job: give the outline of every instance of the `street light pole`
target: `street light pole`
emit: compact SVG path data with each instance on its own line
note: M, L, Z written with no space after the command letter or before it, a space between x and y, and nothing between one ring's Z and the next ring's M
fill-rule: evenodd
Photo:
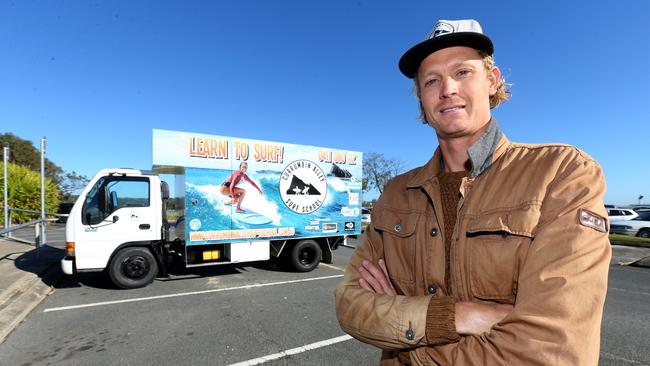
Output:
M9 147L3 147L3 174L4 188L3 192L4 212L4 227L5 229L9 227L8 208L8 175L7 171L8 171L7 167L8 161ZM9 236L6 233L5 236Z
M45 224L45 174L44 159L44 155L46 151L46 139L44 136L41 140L40 151L41 149L41 219L40 226L41 228L39 237L40 239L38 245L40 248L45 242L46 235Z

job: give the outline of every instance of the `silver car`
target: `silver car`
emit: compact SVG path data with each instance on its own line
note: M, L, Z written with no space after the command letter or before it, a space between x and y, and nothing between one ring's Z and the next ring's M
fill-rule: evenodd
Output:
M609 221L613 221L630 220L635 218L638 217L638 213L631 209L617 208L607 208L607 212L609 217Z
M650 211L638 211L639 216L631 220L621 221L615 221L610 224L610 233L616 234L620 234L636 236L644 238L650 238Z

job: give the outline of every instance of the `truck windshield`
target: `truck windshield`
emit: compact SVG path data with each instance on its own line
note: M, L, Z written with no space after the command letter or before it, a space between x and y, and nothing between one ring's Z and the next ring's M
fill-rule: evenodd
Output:
M86 197L82 210L82 223L85 225L95 225L101 222L114 212L121 208L128 207L148 207L150 203L149 198L149 179L145 177L103 177L97 181Z

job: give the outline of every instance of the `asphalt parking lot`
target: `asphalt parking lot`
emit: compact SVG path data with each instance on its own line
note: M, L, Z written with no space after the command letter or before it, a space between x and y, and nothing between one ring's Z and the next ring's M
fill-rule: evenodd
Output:
M158 279L148 287L132 290L118 290L103 274L89 273L64 278L55 285L54 290L0 346L1 365L111 365L115 364L204 365L238 366L259 364L272 365L377 365L379 351L344 334L339 327L335 317L333 293L353 250L342 247L334 253L334 265L321 264L313 273L292 273L275 261L240 266L228 265L178 272L169 279ZM650 294L650 269L616 265L638 255L640 248L617 248L610 269L610 281L603 327L600 365L650 365L650 357L645 350L649 334L650 310L647 305Z
M342 278L344 267L353 249L341 247L335 254L335 265L322 264L310 273L291 273L278 263L268 262L250 266L218 266L177 274L169 279L159 279L146 288L131 290L118 290L102 274L84 274L63 278L54 290L6 340L0 347L2 364L17 365L159 364L164 365L250 365L264 362L269 365L327 365L374 364L378 357L378 351L347 336L339 328L334 311L333 289Z

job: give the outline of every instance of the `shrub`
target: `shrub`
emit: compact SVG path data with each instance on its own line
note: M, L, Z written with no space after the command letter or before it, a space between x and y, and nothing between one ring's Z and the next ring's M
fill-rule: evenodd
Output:
M10 163L7 165L8 175L8 199L9 207L30 210L40 211L41 207L41 199L40 174L25 167ZM58 210L60 192L57 186L51 179L46 177L45 182L45 212L54 213ZM4 168L2 163L0 163L0 223L4 225ZM34 214L14 212L11 214L13 224L25 222L38 218L39 214Z

